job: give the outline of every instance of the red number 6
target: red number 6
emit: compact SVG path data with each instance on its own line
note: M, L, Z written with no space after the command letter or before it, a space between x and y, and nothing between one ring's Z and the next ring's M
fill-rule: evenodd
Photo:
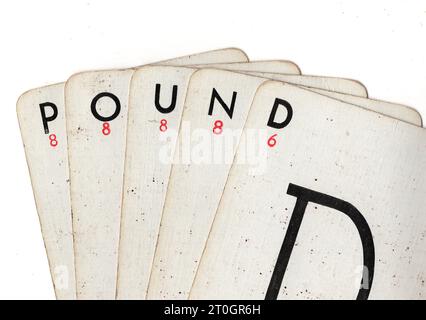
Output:
M273 147L275 146L277 142L275 138L278 135L276 134L272 135L268 140L267 143L269 147Z

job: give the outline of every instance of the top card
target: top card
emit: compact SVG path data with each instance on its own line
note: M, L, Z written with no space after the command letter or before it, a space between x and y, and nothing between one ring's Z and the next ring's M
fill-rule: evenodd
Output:
M235 158L244 157L244 146L254 142L246 137L255 136L260 149L264 145L264 167L255 167L248 161L244 164L233 164L190 296L195 299L420 299L426 295L424 265L426 261L426 219L424 215L426 183L421 177L426 169L426 133L423 129L319 95L303 89L277 82L267 82L258 90L243 132L246 144L240 144Z

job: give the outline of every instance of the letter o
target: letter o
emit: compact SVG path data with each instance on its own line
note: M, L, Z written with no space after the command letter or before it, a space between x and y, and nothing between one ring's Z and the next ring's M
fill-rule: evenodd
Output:
M95 118L103 122L107 122L115 119L119 114L121 110L121 106L120 101L117 96L111 93L107 92L102 92L95 96L91 103L91 111ZM100 115L97 111L96 107L99 100L105 97L107 97L113 100L116 106L114 113L110 116L106 117Z

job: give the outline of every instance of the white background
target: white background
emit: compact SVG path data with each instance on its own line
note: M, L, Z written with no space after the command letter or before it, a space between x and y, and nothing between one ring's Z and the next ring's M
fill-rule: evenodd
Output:
M426 118L426 1L270 1L233 1L229 0L193 1L105 1L58 1L30 1L0 1L0 96L2 107L0 171L0 298L20 298L53 299L54 297L15 112L15 103L20 94L28 89L62 81L75 72L90 69L132 66L187 54L230 46L241 47L252 59L288 59L297 63L305 74L338 76L358 79L367 86L371 97L407 104L416 108Z

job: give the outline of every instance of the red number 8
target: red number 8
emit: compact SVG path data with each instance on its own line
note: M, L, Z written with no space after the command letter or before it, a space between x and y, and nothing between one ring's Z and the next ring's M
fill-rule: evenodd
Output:
M167 120L163 119L160 122L160 126L159 128L161 132L163 132L167 131L168 127L167 126L168 123Z
M215 121L213 129L213 133L219 135L217 134L221 134L223 130L223 122L220 120L216 120L218 121Z
M50 146L55 147L58 145L57 136L55 134L51 134L50 136L49 134Z
M111 133L110 124L107 122L106 121L103 125L103 127L102 131L103 135L107 136L108 135Z

